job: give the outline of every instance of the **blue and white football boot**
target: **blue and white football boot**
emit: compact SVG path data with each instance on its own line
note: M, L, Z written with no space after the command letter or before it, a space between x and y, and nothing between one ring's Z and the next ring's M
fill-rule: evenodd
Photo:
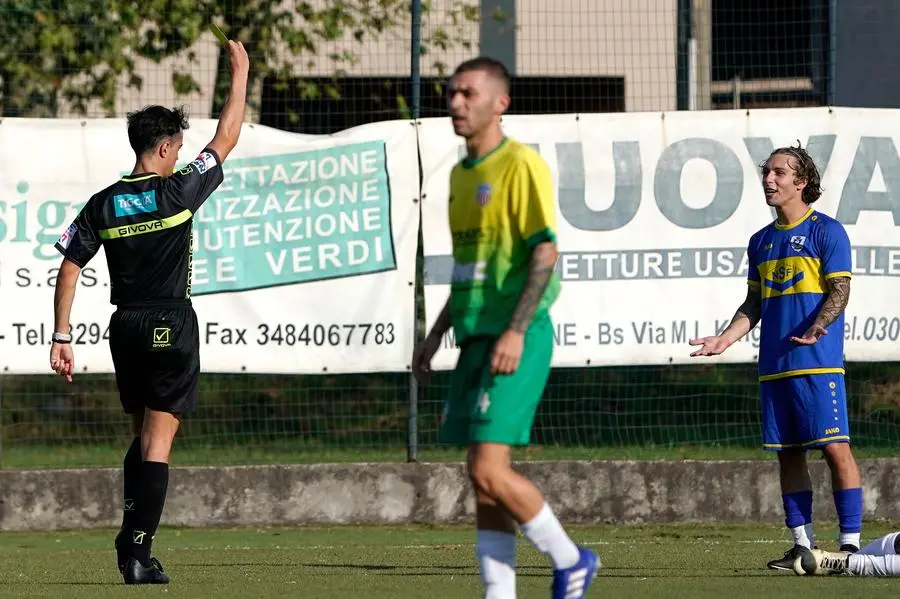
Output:
M579 546L579 560L574 566L564 569L554 570L551 599L583 599L594 578L601 566L599 556L594 552Z

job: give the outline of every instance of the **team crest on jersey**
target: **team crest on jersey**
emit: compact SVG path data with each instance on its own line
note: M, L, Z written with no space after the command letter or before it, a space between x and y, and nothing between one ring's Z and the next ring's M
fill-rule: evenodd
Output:
M480 206L484 206L490 201L492 192L492 188L489 184L483 183L478 186L476 194L476 198Z
M804 248L806 237L804 236L792 236L790 239L790 243L791 247L794 251L799 252Z

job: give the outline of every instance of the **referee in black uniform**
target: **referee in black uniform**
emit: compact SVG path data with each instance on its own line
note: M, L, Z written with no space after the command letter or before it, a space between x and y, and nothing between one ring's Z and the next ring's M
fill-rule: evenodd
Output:
M91 197L55 246L64 256L57 278L55 293L55 330L50 355L51 368L71 382L74 369L69 320L78 275L103 245L111 282L111 301L116 307L109 324L109 341L120 399L125 412L132 415L135 437L124 458L124 495L122 527L115 541L119 569L127 584L164 583L170 581L157 560L151 557L151 545L167 497L169 453L182 415L196 409L199 370L199 326L190 299L192 216L223 180L222 163L237 143L245 113L249 58L241 42L228 41L232 85L214 137L194 161L173 174L188 123L182 111L154 105L128 115L128 138L137 158L132 173Z

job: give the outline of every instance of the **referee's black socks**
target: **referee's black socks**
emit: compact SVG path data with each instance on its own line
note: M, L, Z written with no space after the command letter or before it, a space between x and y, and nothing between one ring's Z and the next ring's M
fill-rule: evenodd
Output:
M142 465L140 480L140 490L132 538L133 542L132 551L133 556L145 567L149 567L150 561L152 540L159 524L166 498L169 474L168 463L144 461Z
M141 444L140 437L135 437L125 455L123 462L123 515L121 527L122 531L128 531L135 525L136 505L135 501L139 492L139 483L142 470Z

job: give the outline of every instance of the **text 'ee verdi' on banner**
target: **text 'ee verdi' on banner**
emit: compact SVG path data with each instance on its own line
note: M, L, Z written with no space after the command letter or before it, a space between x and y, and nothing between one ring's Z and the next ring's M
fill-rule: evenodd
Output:
M391 203L384 142L358 143L302 152L229 160L224 167L224 181L195 215L192 270L192 295L198 295L264 288L382 272L396 269L391 222Z

